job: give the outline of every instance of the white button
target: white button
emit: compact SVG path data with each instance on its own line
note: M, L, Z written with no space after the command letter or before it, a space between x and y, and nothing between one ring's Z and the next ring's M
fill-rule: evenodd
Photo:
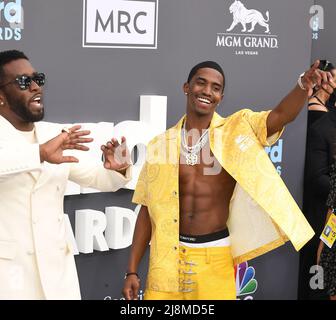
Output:
M67 253L72 252L74 251L73 246L71 244L67 244Z

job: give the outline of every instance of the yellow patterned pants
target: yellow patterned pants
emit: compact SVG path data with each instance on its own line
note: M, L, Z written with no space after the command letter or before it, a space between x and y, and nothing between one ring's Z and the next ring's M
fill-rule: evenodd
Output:
M236 300L236 292L233 261L230 247L219 247L197 248L180 246L179 275L179 292L161 292L150 290L146 290L144 296L145 300Z

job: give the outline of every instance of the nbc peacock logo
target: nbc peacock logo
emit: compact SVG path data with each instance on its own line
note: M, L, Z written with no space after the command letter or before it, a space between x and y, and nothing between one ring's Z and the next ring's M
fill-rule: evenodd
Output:
M235 266L235 275L236 285L237 299L243 299L245 300L254 298L250 295L254 293L255 293L258 287L258 283L256 279L255 278L255 271L254 267L250 266L249 267L247 262L244 262L240 264Z

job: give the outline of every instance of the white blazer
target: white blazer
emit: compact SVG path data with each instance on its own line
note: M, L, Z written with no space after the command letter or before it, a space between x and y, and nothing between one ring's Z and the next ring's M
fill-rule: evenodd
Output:
M0 115L0 299L80 299L80 291L74 257L71 250L71 246L67 243L63 208L64 194L68 179L86 187L91 187L104 191L116 191L127 183L131 178L130 168L125 177L115 171L107 170L93 163L83 163L54 165L45 162L41 165L39 154L39 144L46 142L60 133L61 125L43 122L35 123L38 144L31 144L4 118Z

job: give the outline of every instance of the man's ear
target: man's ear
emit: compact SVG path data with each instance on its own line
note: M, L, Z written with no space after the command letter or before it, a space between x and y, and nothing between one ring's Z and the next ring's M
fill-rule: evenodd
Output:
M2 94L0 90L0 107L4 105L5 103L5 98L3 94Z
M184 93L186 96L189 92L189 83L185 82L187 83L184 83L183 88Z

